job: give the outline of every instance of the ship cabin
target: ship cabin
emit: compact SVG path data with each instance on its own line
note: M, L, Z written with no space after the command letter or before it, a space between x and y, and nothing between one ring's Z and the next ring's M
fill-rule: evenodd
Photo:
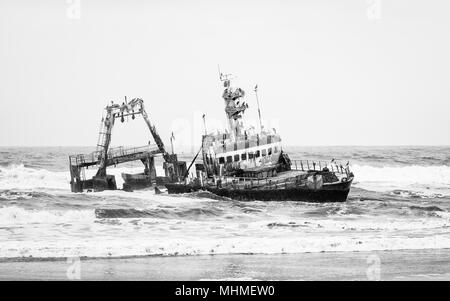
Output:
M275 133L263 132L255 134L237 136L234 140L228 133L212 135L207 135L203 137L202 151L204 164L208 177L230 175L234 175L244 177L259 178L272 176L276 175L282 149L281 140L280 136Z

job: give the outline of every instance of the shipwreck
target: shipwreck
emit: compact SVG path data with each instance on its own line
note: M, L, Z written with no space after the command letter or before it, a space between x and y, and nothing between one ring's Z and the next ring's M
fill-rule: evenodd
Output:
M122 177L124 181L123 189L130 191L136 189L162 185L172 182L182 181L187 171L185 161L179 161L176 154L167 152L164 144L154 125L150 121L149 117L145 109L143 100L139 98L135 98L128 102L125 97L125 101L121 104L112 103L105 108L101 123L96 150L89 154L78 154L69 156L70 182L72 192L115 190L117 187L115 176L107 174L107 168L116 165L133 161L141 161L143 165L143 173L131 174L122 173ZM133 121L137 116L141 116L147 125L155 144L138 147L126 148L122 147L110 148L112 130L115 124L116 120L120 119L121 122L130 117ZM155 166L155 157L162 156L163 160L164 176L157 176ZM97 168L96 174L91 178L86 178L86 168Z

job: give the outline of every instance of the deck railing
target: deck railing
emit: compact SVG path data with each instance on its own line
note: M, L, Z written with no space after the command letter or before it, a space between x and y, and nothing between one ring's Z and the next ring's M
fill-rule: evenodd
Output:
M345 165L338 161L328 162L324 161L302 160L291 160L291 170L312 171L322 171L326 167L329 171L340 174L347 174L350 172L348 164Z
M245 178L224 176L220 179L220 183L216 184L220 188L243 189L273 189L282 188L297 187L303 182L300 174L296 176L275 180L270 178L261 179L255 178Z
M113 148L109 151L108 152L108 158L114 158L127 156L146 152L150 152L155 153L153 152L158 152L159 150L157 146L152 146L149 145L140 147L127 148L119 147Z
M147 145L147 146L127 148L121 147L111 148L108 152L108 159L116 158L138 154L146 152L157 153L159 150L157 146L153 146ZM95 151L88 154L81 154L73 155L69 156L70 165L74 166L85 165L93 165L98 164L101 158L102 151Z

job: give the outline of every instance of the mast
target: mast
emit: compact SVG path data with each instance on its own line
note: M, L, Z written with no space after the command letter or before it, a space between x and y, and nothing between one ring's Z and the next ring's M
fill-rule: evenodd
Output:
M258 96L257 92L258 86L257 84L254 89L256 97L258 109L259 121L260 129L261 134L262 132L262 122L260 108Z

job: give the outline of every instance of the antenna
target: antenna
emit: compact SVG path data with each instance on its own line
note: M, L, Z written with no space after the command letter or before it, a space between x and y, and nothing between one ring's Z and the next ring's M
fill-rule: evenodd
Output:
M175 140L174 134L172 131L170 139L171 145L172 155L174 155L173 140Z
M220 69L220 67L218 64L218 69L220 81L225 81L229 80L228 81L232 79L237 78L231 74L223 74Z
M254 89L256 97L258 109L259 120L260 126L260 132L262 132L262 126L261 115L259 101L257 91L258 87L257 83Z
M220 80L222 81L222 73L221 73L219 64L217 65L218 67L218 71Z
M204 125L205 137L207 135L207 131L205 117L206 114L202 114L204 115L202 116Z

